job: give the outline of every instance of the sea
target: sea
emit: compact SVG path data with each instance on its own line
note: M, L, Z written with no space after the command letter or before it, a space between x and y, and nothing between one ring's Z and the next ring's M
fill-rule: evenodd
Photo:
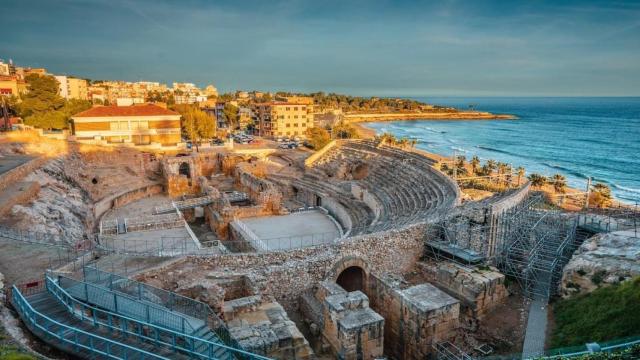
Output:
M530 173L537 173L549 176L559 173L566 177L569 186L585 190L588 176L595 183L600 182L608 185L617 199L627 203L640 203L640 97L534 97L489 97L473 98L451 97L415 98L426 103L455 107L461 109L473 109L517 116L518 120L414 120L375 122L364 124L379 133L390 132L399 137L406 137L418 140L417 148L445 156L464 155L468 160L476 154L483 162L490 159L510 164L514 167L523 166Z

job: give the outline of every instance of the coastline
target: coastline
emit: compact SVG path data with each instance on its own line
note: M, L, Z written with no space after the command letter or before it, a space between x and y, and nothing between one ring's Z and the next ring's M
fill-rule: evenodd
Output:
M350 123L369 122L393 121L400 120L422 120L426 121L433 120L514 120L518 117L508 114L495 114L487 112L473 111L459 111L455 112L429 112L393 113L369 113L347 114L344 115L344 120Z
M377 135L375 130L365 125L369 121L361 121L359 122L352 122L351 125L355 127L360 138L365 139L372 139ZM430 152L422 149L414 148L409 151L418 153L439 163L444 162L449 162L453 159L449 157ZM549 196L553 196L557 195L552 185L547 184L538 190L544 192ZM570 200L563 204L564 210L577 211L582 208L578 207L572 206L574 201L569 199ZM578 189L574 187L567 186L565 190L566 194L578 193L582 193L583 189ZM618 205L616 206L624 205L628 206L633 205L613 196L613 205ZM467 160L464 165L470 169L470 164ZM408 120L406 119L392 119L395 120ZM411 121L416 119L407 119Z

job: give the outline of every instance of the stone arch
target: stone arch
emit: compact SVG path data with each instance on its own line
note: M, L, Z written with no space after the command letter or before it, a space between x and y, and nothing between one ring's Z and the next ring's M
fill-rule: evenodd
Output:
M191 171L190 166L188 162L182 162L179 166L179 173L180 175L184 175L188 178L190 179L191 177Z
M359 290L367 294L369 289L369 281L370 267L364 259L354 256L347 256L337 261L327 274L326 278L338 284L348 291L352 291Z

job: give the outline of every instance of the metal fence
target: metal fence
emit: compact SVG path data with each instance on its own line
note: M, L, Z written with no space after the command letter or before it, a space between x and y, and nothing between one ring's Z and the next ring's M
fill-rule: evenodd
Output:
M128 295L121 292L108 290L109 288L75 280L62 276L58 276L60 287L77 299L86 303L94 305L111 312L132 318L142 320L148 323L185 334L192 334L205 323L200 320L200 326L195 325L197 322L192 321L184 316L172 312L161 306L155 306L150 304L145 297Z
M30 304L18 288L14 286L11 293L11 301L14 307L29 329L39 336L55 346L64 349L68 349L72 352L85 352L94 356L105 356L108 358L135 358L156 359L169 360L166 358L146 351L142 349L127 345L59 322L35 310Z
M234 348L244 350L237 340L232 337L226 323L206 304L184 296L121 276L101 270L94 266L86 266L83 271L84 275L84 281L97 284L109 284L114 291L119 291L136 296L137 293L143 299L195 318L205 320L209 326L225 344ZM252 357L241 357L249 359Z
M59 286L64 282L62 278L58 277L58 282L47 276L47 290L68 308L70 312L81 319L90 321L96 326L107 328L109 332L122 333L144 342L149 342L157 346L165 347L180 352L197 359L231 359L236 358L245 359L268 360L265 357L221 344L213 339L209 340L173 329L160 326L143 318L143 320L135 316L129 316L100 307L96 307L89 305L68 293L63 286Z

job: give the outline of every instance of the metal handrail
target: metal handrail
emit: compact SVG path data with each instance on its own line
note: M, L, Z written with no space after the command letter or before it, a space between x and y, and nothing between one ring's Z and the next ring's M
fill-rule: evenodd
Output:
M216 348L221 348L229 351L244 358L260 360L270 360L269 358L208 340L203 339L189 334L179 332L150 323L115 313L86 304L70 295L60 284L47 275L46 280L47 290L66 306L70 313L82 320L90 320L97 324L108 327L109 329L122 332L142 339L142 340L155 342L186 353L195 356L206 359L216 359L211 356ZM201 345L205 345L207 349L207 354L199 353L195 349L201 348ZM150 329L153 336L145 336L141 329ZM133 331L125 324L133 322L137 331ZM181 345L182 343L177 339L185 339L184 343L187 347ZM172 342L165 342L165 338L170 338ZM87 316L90 312L91 316Z
M27 322L39 330L50 336L47 337L53 341L58 341L62 344L67 344L77 349L81 348L113 359L123 359L130 358L136 354L140 354L143 358L169 360L168 358L109 339L59 322L48 317L35 310L22 294L16 286L12 286L12 303L24 321ZM113 349L119 348L125 351L124 357L120 357L114 354ZM89 341L89 345L79 341L79 336L83 336L87 337ZM72 340L66 338L64 333L71 333L74 335ZM50 330L55 325L63 330L56 332ZM127 355L127 351L134 354ZM98 349L103 346L104 350Z
M170 329L175 329L179 327L182 333L193 333L197 331L183 316L177 315L172 313L165 308L144 303L141 300L129 295L113 291L107 288L84 282L85 283L60 275L58 277L58 283L61 288L60 280L73 283L73 286L77 286L83 290L83 300L90 304L90 292L98 292L98 297L102 304L93 303L118 314L124 315L122 309L128 307L121 305L134 303L143 307L141 313L145 315L147 323L153 323L159 326ZM113 309L107 308L112 305ZM131 314L135 311L129 311ZM156 316L161 313L160 317Z

